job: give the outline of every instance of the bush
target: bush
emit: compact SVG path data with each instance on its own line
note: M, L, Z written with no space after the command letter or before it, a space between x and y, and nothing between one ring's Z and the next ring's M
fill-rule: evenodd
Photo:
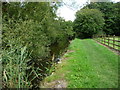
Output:
M29 56L26 57L29 59L31 59L27 62L24 62L22 63L26 65L26 67L32 67L24 71L22 71L28 75L31 71L32 73L32 74L28 76L29 77L22 75L25 77L27 77L27 81L28 79L32 84L35 78L37 72L37 75L41 77L38 78L42 78L40 73L43 72L45 72L47 65L46 66L47 61L42 61L40 60L44 60L49 57L49 50L50 52L48 45L49 47L49 40L48 40L46 35L42 30L42 28L38 22L35 22L31 20L18 22L16 21L14 24L14 20L9 19L9 23L5 24L4 22L3 27L3 46L6 53L12 52L13 53L9 54L13 56L8 56L10 55L6 54L6 57L10 57L14 59L7 58L8 61L5 63L7 64L3 63L4 67L5 68L9 66L11 67L11 70L16 71L12 73L16 73L20 74L17 72L21 69L18 68L18 71L14 70L16 68L14 67L10 66L15 64L13 63L10 64L9 61L13 61L12 62L17 59L18 62L23 62L19 60L19 53L17 50L20 50L22 46L27 46L27 49ZM10 87L16 87L16 84L12 82L13 84L13 86L12 86L7 83L7 86ZM14 78L17 80L18 77L13 76L13 77L11 75L11 78ZM42 69L40 68L44 69L42 71L38 72L38 69ZM5 62L6 60L4 59L3 58L3 62ZM14 66L19 66L19 63L17 65ZM12 23L12 25L14 26L10 27ZM8 69L8 74L10 73ZM42 68L42 64L44 64L43 66ZM13 81L11 79L9 80ZM17 53L18 55L16 55ZM14 63L16 64L16 62ZM27 74L26 72L27 70ZM34 72L32 72L33 70Z
M49 50L47 46L49 45L49 40L48 40L46 35L42 30L42 26L37 22L35 22L31 20L26 21L22 21L19 23L16 22L16 25L12 19L11 21L10 19L9 24L3 24L3 45L7 44L8 47L10 47L9 43L13 45L13 46L16 45L16 46L20 44L25 46L26 44L28 47L28 51L30 51L31 52L32 50L31 57L34 58L40 58L46 56L44 57L48 56L48 54ZM10 27L11 25L12 22L12 28ZM8 42L10 41L15 41L13 42Z
M26 3L21 7L20 8L20 4L11 3L9 4L4 4L3 7L3 19L2 17L3 23L3 38L2 36L3 44L2 42L3 50L3 60L2 58L3 64L3 79L4 83L3 87L13 88L32 87L34 88L39 86L40 81L44 79L48 74L49 76L49 71L52 65L52 57L56 58L62 54L66 49L69 44L69 38L72 38L74 33L73 34L72 27L69 23L62 20L61 19L55 20L55 13L52 17L53 12L51 12L52 8L48 8L50 7L48 3ZM24 16L22 12L25 12L26 10L31 10L31 12L35 15L31 16L27 11ZM24 56L21 56L21 51L24 51ZM45 11L44 13L42 9L44 6ZM36 10L33 10L32 6L36 6L33 8ZM16 11L18 8L19 12ZM11 12L15 12L15 16L14 13L11 13ZM22 57L25 59L21 60ZM22 72L19 74L20 70ZM5 11L8 10L8 12ZM16 69L17 66L17 71Z

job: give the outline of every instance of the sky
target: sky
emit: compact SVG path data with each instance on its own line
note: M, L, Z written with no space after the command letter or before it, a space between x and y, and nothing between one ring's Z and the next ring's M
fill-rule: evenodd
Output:
M83 7L83 5L85 5L86 2L87 2L88 0L64 0L64 3L66 3L65 5L62 6L57 10L57 15L65 19L67 22L68 20L74 21L75 18L75 13L76 13L76 11L80 9L80 7ZM120 2L120 0L111 0L115 2ZM73 7L71 5L74 5L75 7ZM66 5L66 4L68 4ZM77 7L78 6L78 7Z

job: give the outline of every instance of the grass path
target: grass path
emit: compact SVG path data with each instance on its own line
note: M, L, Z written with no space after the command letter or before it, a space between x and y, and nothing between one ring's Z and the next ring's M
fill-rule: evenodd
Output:
M82 40L78 39L74 39L69 47L69 51L70 50L75 52L66 53L63 58L68 58L67 60L63 60L62 63L57 66L56 72L52 75L48 77L45 79L45 83L49 83L54 81L57 80L62 80L64 79L67 83L67 88L117 88L118 86L118 56L111 51L107 48L101 45L100 45L93 40L91 39L86 39ZM51 87L50 85L49 87Z

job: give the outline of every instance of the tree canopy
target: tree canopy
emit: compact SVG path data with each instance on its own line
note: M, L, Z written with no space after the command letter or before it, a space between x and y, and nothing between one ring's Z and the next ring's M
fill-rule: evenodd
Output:
M90 38L99 31L101 30L104 24L103 14L98 10L96 9L84 9L77 11L76 16L76 18L74 22L74 27L73 27L75 32L76 32L77 37L82 38Z
M120 18L120 14L119 16L120 12L120 2L115 3L111 2L97 2L95 3L91 3L84 7L85 10L85 8L94 9L98 9L99 10L104 14L105 24L103 28L103 30L106 34L111 35L119 35L120 31L120 22L119 24Z

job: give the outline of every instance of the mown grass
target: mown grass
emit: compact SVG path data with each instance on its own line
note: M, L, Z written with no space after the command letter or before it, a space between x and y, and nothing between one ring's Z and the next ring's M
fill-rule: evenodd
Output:
M69 46L69 50L73 50L75 52L67 53L63 56L69 59L67 60L63 60L63 63L58 65L58 66L55 73L54 74L50 76L45 79L45 82L50 82L61 79L61 78L66 80L67 82L67 87L70 88L117 88L118 86L118 55L117 55L111 51L107 48L101 45L100 45L93 40L91 39L84 39L82 40L78 39L74 39L76 40L72 41L71 45ZM61 75L64 74L64 75L62 78ZM58 67L61 66L62 64L62 67Z

